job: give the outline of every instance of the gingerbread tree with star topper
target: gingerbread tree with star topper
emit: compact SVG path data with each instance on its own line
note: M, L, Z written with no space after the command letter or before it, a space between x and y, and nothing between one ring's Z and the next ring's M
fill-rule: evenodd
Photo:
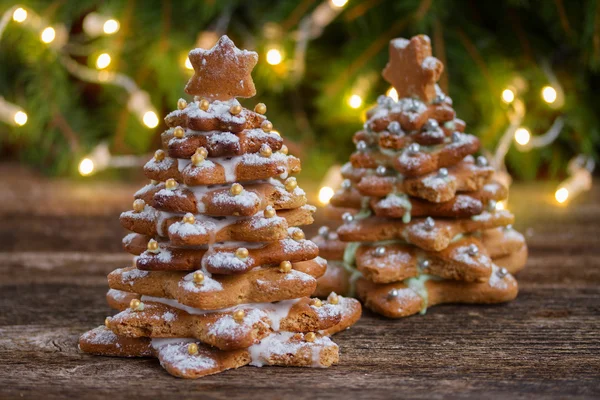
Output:
M335 233L323 228L314 240L320 247L321 255L330 261L329 273L319 281L319 286L341 292L349 286L346 281L350 275L351 287L368 308L387 317L398 318L425 311L427 307L442 303L497 303L515 299L518 289L513 274L524 267L527 257L527 249L523 236L512 228L514 216L508 211L498 209L497 204L508 196L507 188L494 179L494 171L483 156L474 157L480 146L478 138L463 132L466 124L455 116L451 99L445 95L436 83L443 71L443 64L431 55L431 45L428 36L418 35L409 40L400 38L391 41L389 47L390 59L382 75L397 90L399 101L381 95L378 104L368 111L363 129L354 135L357 150L342 169L344 181L333 197L328 211L332 216L341 217L344 223Z
M254 96L255 88L250 74L258 59L256 52L240 50L224 35L211 50L195 49L189 55L195 72L184 90L195 98L190 103L180 98L177 108L165 118L169 129L162 134L163 146L145 166L143 171L152 181L134 194L133 210L121 213L121 224L132 232L122 240L125 250L135 256L133 265L109 273L107 299L110 306L120 312L106 319L105 324L84 334L79 343L81 351L102 355L132 357L156 357L168 372L178 377L195 378L246 365L329 366L338 361L338 346L327 337L352 325L360 317L361 309L359 302L332 293L326 301L309 298L316 287L316 279L324 274L327 262L318 257L318 246L305 238L300 226L312 223L315 208L307 204L305 193L289 175L300 172L300 160L289 155L282 139L265 116L266 106L260 102L253 110L245 109L235 98Z

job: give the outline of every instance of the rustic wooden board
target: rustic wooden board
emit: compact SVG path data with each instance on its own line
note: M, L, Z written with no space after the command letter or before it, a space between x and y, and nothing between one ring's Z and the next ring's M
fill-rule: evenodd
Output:
M105 193L100 201L86 196L87 207L73 206L69 191L103 190L102 183L89 186L50 183L35 177L36 197L43 198L44 191L60 188L58 199L47 204L38 201L33 213L31 200L16 204L24 194L16 192L0 201L0 380L0 398L115 398L200 397L215 399L248 398L355 398L386 399L395 397L426 398L551 398L599 398L600 390L600 182L596 182L595 189L567 208L556 207L548 197L553 185L516 185L511 189L511 206L519 220L517 227L528 234L531 256L527 269L518 276L521 291L517 300L506 305L488 306L445 305L432 308L425 315L390 321L367 312L354 328L334 336L341 349L341 364L326 370L272 367L246 367L193 381L174 378L163 371L156 360L107 358L79 354L76 345L79 334L100 324L110 312L104 301L106 272L129 263L129 257L119 251L122 232L117 220L118 212L127 207L135 186L122 186L112 197ZM0 184L6 187L5 175L0 167Z

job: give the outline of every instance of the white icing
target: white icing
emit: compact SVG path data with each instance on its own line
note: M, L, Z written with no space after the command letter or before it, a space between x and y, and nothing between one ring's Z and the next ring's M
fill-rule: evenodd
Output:
M280 357L292 354L296 354L303 348L310 348L312 357L311 361L313 367L323 367L320 362L320 357L321 351L328 347L338 347L326 336L316 338L313 342L308 342L292 340L295 334L290 332L278 332L264 338L258 343L253 345L248 348L251 358L250 365L260 367L273 364L275 360L272 360L272 357Z

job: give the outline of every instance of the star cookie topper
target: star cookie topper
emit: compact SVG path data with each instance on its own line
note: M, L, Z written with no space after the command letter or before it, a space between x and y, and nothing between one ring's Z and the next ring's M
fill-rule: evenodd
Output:
M250 73L258 61L258 53L251 51L238 49L229 37L224 34L217 42L214 47L209 50L197 48L190 51L189 58L194 70L194 74L185 87L185 92L191 95L195 95L212 100L229 100L236 97L249 98L257 93Z
M439 79L444 67L442 63L436 58L432 56L431 45L429 37L425 35L416 35L409 40L402 38L397 38L390 41L389 48L389 60L381 75L396 89L399 98L414 97L418 98L427 103L431 102L436 96L436 91L435 87L436 83Z

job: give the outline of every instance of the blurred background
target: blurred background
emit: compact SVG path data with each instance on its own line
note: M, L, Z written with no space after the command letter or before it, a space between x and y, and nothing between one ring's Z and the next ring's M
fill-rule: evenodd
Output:
M439 86L452 97L457 116L467 121L467 131L480 137L489 158L517 181L544 180L548 183L548 196L556 203L563 203L589 188L600 141L599 125L600 103L593 97L600 85L600 5L598 1L532 0L477 1L459 0L398 0L162 1L0 1L0 155L5 175L50 176L55 182L143 182L141 167L160 144L159 135L166 128L162 118L176 106L185 84L193 72L186 54L194 47L209 48L226 32L239 47L257 51L260 59L253 75L258 92L256 98L241 102L252 107L257 101L266 103L275 129L283 135L292 153L304 161L300 181L314 201L326 202L329 191L322 188L336 184L331 167L345 162L353 150L352 134L362 126L365 112L381 94L395 95L380 73L388 58L389 39L424 33L431 37L435 56L446 65ZM86 190L82 183L75 183L76 190Z

